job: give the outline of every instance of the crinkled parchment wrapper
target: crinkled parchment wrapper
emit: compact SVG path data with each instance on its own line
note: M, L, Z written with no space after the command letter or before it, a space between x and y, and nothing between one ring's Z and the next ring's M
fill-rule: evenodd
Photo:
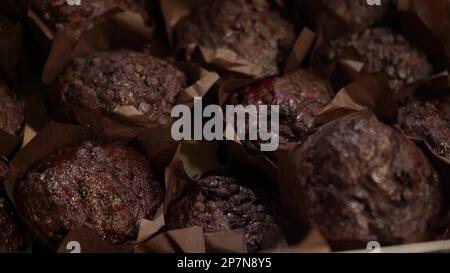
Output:
M330 82L335 92L354 81L367 72L364 61L354 48L349 48L343 52L335 61L330 63L325 60L323 51L331 41L342 35L348 34L354 31L338 18L328 17L322 14L319 18L317 25L317 33L318 37L312 50L311 63L312 66L319 69ZM392 28L398 33L404 36L412 45L425 53L433 67L436 75L446 70L446 59L444 42L423 22L415 12L399 8L385 27Z
M260 66L244 58L234 51L226 48L211 49L197 44L191 44L185 51L185 55L188 60L198 59L196 55L200 57L198 61L201 63L206 63L216 67L224 72L227 71L230 77L245 77L260 78L272 75L267 75ZM161 2L161 8L165 22L167 35L171 42L173 31L177 23L184 17L190 14L193 9L200 5L206 5L210 1L204 0L187 1L179 0L165 0ZM307 56L314 43L316 37L315 33L305 27L300 32L293 46L290 54L282 71L287 72L291 71L301 64ZM258 0L257 3L263 5L268 5L264 0ZM276 1L277 5L281 5L281 1Z
M161 126L156 122L151 122L146 119L143 113L133 106L119 106L112 112L101 110L89 110L84 108L67 105L58 98L55 81L74 58L87 56L95 52L120 49L142 50L146 53L145 47L150 41L150 36L147 32L148 28L144 24L140 15L126 11L113 14L104 19L89 30L85 32L74 46L70 44L64 32L58 32L54 38L51 52L44 69L42 76L43 80L47 85L47 90L50 111L58 121L80 124L93 127L99 130L111 130L110 126L115 127L115 131L121 130L126 131L128 127L133 127L137 130ZM186 63L176 63L175 65L185 73L188 79L189 86L178 95L176 104L193 105L193 97L200 97L206 94L219 78L217 74L206 70L194 64ZM165 123L165 128L171 125ZM166 137L171 139L170 135Z
M314 123L316 128L326 123L354 112L363 111L370 111L382 122L395 126L398 114L398 99L390 89L386 76L381 73L376 74L362 74L358 80L343 88L323 111L315 119ZM298 184L297 176L299 172L296 168L300 156L295 152L301 144L282 147L278 153L279 163L278 181L284 207L287 212L290 216L300 226L310 226L306 216L306 208L302 205L303 195ZM432 230L430 233L414 235L404 243L422 242L436 238ZM421 86L442 86L442 78L439 80L428 80L423 82ZM424 153L430 158L431 162L435 163L436 155L428 152L424 149ZM448 176L443 176L441 171L441 181L446 181ZM339 249L341 246L333 246ZM316 131L313 129L310 134ZM313 229L311 232L318 232Z
M171 158L171 154L161 153L164 148L163 146L173 145L173 143L168 143L167 136L168 132L163 128L155 128L141 132L137 130L121 130L120 128L114 127L109 131L98 132L85 127L51 122L38 133L13 159L10 163L11 175L4 183L8 195L14 204L15 189L16 184L26 173L33 166L61 148L71 144L75 144L88 139L95 139L107 141L119 141L123 143L128 143L134 147L147 157L155 172L161 177L161 182L164 175L164 170L165 164L161 164L162 160L170 162ZM67 242L76 241L81 243L81 252L130 252L137 243L147 240L161 230L164 225L163 210L162 206L156 215L153 219L141 219L139 226L139 233L136 241L130 242L120 245L112 245L100 239L98 236L82 227L77 227L72 230L59 248L60 252L69 252L73 249L68 248Z

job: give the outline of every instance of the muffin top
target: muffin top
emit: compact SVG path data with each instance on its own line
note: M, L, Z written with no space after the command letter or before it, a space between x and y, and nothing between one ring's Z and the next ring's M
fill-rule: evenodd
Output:
M302 140L313 126L314 117L319 114L331 99L324 80L304 70L299 69L289 74L279 77L264 80L254 85L245 88L231 95L228 101L229 104L238 105L279 105L279 121L280 133L279 135L281 144L294 143ZM256 150L260 147L254 147Z
M433 69L425 54L412 46L404 37L389 29L383 28L373 28L367 30L342 37L332 41L326 50L326 56L329 61L333 61L337 59L345 49L354 48L362 58L366 66L367 72L385 72L389 79L390 86L395 92L407 85L427 78L432 75Z
M171 119L170 115L172 106L176 103L176 98L187 86L185 74L171 64L165 61L144 53L123 50L117 51L95 53L85 58L76 58L57 79L57 88L59 95L64 103L90 109L103 109L110 112L114 111L118 106L133 106L144 114L148 120L163 123L170 123Z
M136 238L138 227L138 221L144 218L153 217L162 202L162 186L151 171L151 167L145 157L129 146L91 141L85 141L80 144L64 147L31 168L17 184L15 198L17 208L23 217L27 226L41 244L54 249L67 233L74 227L83 226L95 232L104 239L113 244L121 243Z
M11 94L11 90L8 83L0 79L0 129L9 134L15 136L19 135L22 129L24 121L24 105L16 100Z
M250 251L256 251L260 250L264 233L278 226L268 207L261 203L261 199L256 194L253 190L241 183L235 178L220 176L209 176L198 181L179 199L169 206L166 216L166 224L168 229L174 229L198 226L203 227L205 232L216 232L233 229L245 228L247 246Z
M371 26L383 19L388 13L391 9L394 1L390 0L382 0L380 5L369 5L366 0L327 0L323 2L336 14L344 20L351 25L356 25L360 26L367 27Z
M146 7L145 0L97 0L81 1L81 5L68 5L66 0L31 0L29 4L32 10L44 21L51 31L55 32L65 30L70 40L74 41L78 40L83 32L91 28L100 16L112 8L119 7L140 13L146 22L148 19L148 15L146 11Z
M374 115L368 112L359 112L334 120L321 127L310 136L297 151L298 155L299 184L304 194L304 201L311 224L321 230L326 238L335 246L361 247L372 241L377 241L385 245L402 243L413 235L428 231L436 219L441 207L441 195L438 175L420 149L399 131L378 121Z
M23 243L23 237L18 223L18 219L15 213L12 208L12 205L4 198L0 197L0 253L12 252L19 251Z
M425 140L435 152L450 161L450 94L446 95L434 97L420 96L411 97L404 105L399 108L399 116L398 123L401 129L403 129L407 135Z
M176 45L179 50L183 50L192 44L197 44L211 49L225 48L234 51L240 56L253 63L260 66L263 70L265 75L275 75L279 73L278 66L286 60L291 47L295 40L295 35L293 26L276 12L270 10L268 6L259 1L243 0L212 0L209 5L201 6L194 10L190 15L185 17L176 25L174 34Z

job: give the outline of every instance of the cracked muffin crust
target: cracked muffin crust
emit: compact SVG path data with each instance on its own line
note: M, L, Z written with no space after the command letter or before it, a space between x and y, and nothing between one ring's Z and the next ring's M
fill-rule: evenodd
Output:
M335 120L321 127L306 140L297 151L300 158L297 165L299 184L304 195L304 203L310 223L320 230L329 241L338 248L343 247L361 247L374 240L386 245L402 243L410 237L430 230L440 211L442 199L438 175L420 149L410 140L399 131L378 121L373 114L366 112L358 112Z
M245 88L231 95L227 104L240 105L279 105L279 126L280 132L279 136L280 144L284 144L300 142L303 139L313 126L314 117L319 114L330 101L331 97L324 80L304 70L300 69L289 74L279 77L264 80L254 85ZM243 141L243 144L251 151L255 152L260 149L259 145L261 141Z
M295 40L294 27L277 13L271 10L264 4L257 1L247 0L212 0L209 5L201 6L195 10L189 15L181 19L179 23L175 26L174 35L176 46L179 51L184 51L190 44L198 44L205 47L214 49L225 48L234 51L240 56L253 63L262 67L264 71L264 75L275 75L279 73L278 66L286 61L290 50Z
M103 109L112 113L118 106L133 106L138 110L143 113L147 120L167 124L171 123L171 110L178 96L187 86L187 79L184 73L168 62L144 53L125 50L95 53L85 58L76 58L57 79L56 87L58 95L63 102L68 105L73 105L90 109Z
M365 67L370 73L379 72L384 72L388 77L390 86L395 92L407 85L427 78L432 75L433 69L425 54L412 46L403 36L387 28L372 28L361 32L348 35L332 41L325 51L326 58L329 62L334 61L339 57L344 50L354 48L361 57L366 66Z
M416 96L409 99L404 105L399 108L399 116L398 123L400 128L408 135L415 138L419 138L425 140L434 151L445 159L450 160L450 94L448 95L437 96L434 98L423 96Z
M52 248L56 248L65 235L74 227L83 226L95 232L108 242L115 244L122 243L128 240L133 240L137 234L139 220L153 217L162 202L162 187L152 171L147 159L131 147L119 144L111 144L92 141L85 141L80 144L64 147L31 168L17 184L15 198L17 208L23 217L26 224L34 236L42 245Z
M216 232L233 229L244 228L246 232L246 239L248 250L254 252L260 250L264 234L274 228L278 227L272 214L268 206L264 205L254 191L241 183L235 178L219 176L208 176L208 177L198 180L182 197L169 206L166 216L166 224L168 229L176 229L196 226L203 227L205 232Z
M8 83L0 79L0 129L9 134L15 136L19 135L22 129L24 121L24 105L13 97L11 93L11 89Z
M64 30L68 35L70 40L77 41L83 32L91 28L96 22L102 14L116 7L119 7L140 13L146 23L149 19L149 15L146 11L146 0L97 0L81 1L81 5L77 6L71 6L67 4L66 0L30 0L29 5L31 8L49 28L51 31L55 32Z

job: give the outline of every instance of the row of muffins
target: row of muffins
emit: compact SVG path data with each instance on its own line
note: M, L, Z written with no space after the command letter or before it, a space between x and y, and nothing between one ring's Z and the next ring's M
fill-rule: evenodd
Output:
M137 171L132 165L141 160L131 156L132 150L113 144L88 143L63 149L31 169L19 184L15 198L17 207L29 228L42 244L54 247L73 226L84 224L112 243L118 243L136 236L136 224L140 218L151 217L161 202L161 184L148 172L151 168L147 161ZM74 61L57 80L59 94L66 103L91 109L100 108L111 112L117 105L134 105L150 120L166 122L175 98L186 86L183 74L169 63L142 53L127 51L100 52ZM440 195L436 175L420 151L402 136L394 136L386 141L391 143L398 141L405 150L398 156L408 163L398 166L396 155L378 168L387 168L399 173L395 179L386 174L384 183L390 192L388 182L400 184L396 198L409 200L410 194L403 187L425 188L416 201L429 204L420 220L412 216L417 222L408 231L398 225L399 232L390 235L385 226L390 225L388 214L378 213L364 214L360 211L343 211L343 216L359 222L354 229L360 238L348 231L348 238L340 234L349 224L339 218L337 213L325 206L324 198L328 198L332 208L343 204L332 202L345 196L340 191L329 189L329 181L337 181L336 174L318 171L300 184L310 196L307 207L318 208L319 212L311 210L312 223L319 227L329 240L335 240L334 236L348 240L374 238L387 243L395 243L415 232L427 229L439 210ZM199 224L209 231L246 227L249 249L258 250L261 241L259 233L274 225L271 217L266 217L265 206L260 206L254 193L232 178L208 177L198 182L196 193L187 195L172 212L187 218L181 222L179 215L167 227L178 228ZM281 18L265 6L252 6L252 1L213 1L211 6L203 7L190 21L188 16L180 28L207 29L202 32L212 36L206 46L221 46L229 44L244 48L233 49L246 55L250 51L260 53L247 57L258 63L260 55L264 61L270 60L269 64L259 63L263 67L270 67L268 74L277 74L279 65L278 54L274 49L280 47L282 52L288 48L284 40L275 47L272 42L259 42L257 48L251 46L257 39L271 40L270 34L253 37L246 35L232 37L240 31L254 33L273 30L264 28L265 16L276 16L287 33L292 31ZM256 104L280 104L284 110L281 129L286 143L303 141L313 126L312 119L325 107L332 97L320 79L308 72L300 70L288 75L270 79L240 91L232 97L233 103ZM347 42L331 44L342 48L350 44L361 50L361 55L374 49L374 53L368 53L368 61L374 60L373 72L385 70L391 80L391 86L396 89L431 75L431 68L423 54L409 45L406 39L398 37L388 31L372 31L374 35L360 34L369 39L361 46L355 46L361 37L356 35ZM380 131L380 136L397 135L390 128L366 116L353 116L336 123L343 123L330 130L344 131L363 130L361 140L370 137L373 131ZM311 158L305 158L303 170L311 171L311 162L319 168L327 164L316 161L315 156L321 154L313 143L309 149L308 141L314 142L314 135L308 138L303 147L311 150ZM240 27L224 29L231 42L221 41L221 31L209 27L217 17L221 29L231 22L228 16L242 20L234 20ZM391 149L381 146L380 150L368 155L383 162ZM364 188L376 179L361 182L361 178L372 170L367 168L353 180ZM390 212L389 205L368 200L368 207ZM440 141L445 145L446 112L444 103L442 114L438 113L444 129ZM417 70L402 71L417 64L429 74L414 75ZM349 150L347 141L353 141L353 135L337 134L344 139L344 150ZM218 16L203 20L197 19L208 15L208 8L218 11ZM425 175L413 175L414 166L422 167ZM139 185L143 187L139 199L132 194ZM419 130L418 134L431 134L433 127ZM384 65L393 57L400 58L391 66ZM256 213L245 214L229 206L240 208ZM330 163L339 170L349 163L344 159L342 166ZM367 149L372 146L377 137L368 139ZM201 43L204 35L189 38ZM235 15L219 12L228 9L239 14ZM62 183L69 183L66 190L61 192ZM358 230L364 221L371 223ZM357 205L344 203L346 209ZM405 225L415 223L405 218ZM410 211L407 201L404 214ZM424 121L422 126L435 125ZM324 195L329 191L329 195L319 198L315 195ZM376 188L368 193L379 193ZM413 133L417 126L411 125ZM40 191L44 196L34 195ZM54 206L61 209L55 213ZM344 178L343 183L352 183ZM350 126L352 122L362 124ZM332 151L324 148L323 153ZM355 196L364 200L365 196ZM189 206L189 201L197 205ZM324 159L332 158L327 154Z

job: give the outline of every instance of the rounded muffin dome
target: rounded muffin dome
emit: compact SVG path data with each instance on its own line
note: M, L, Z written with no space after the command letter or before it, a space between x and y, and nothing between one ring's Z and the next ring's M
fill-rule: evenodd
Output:
M102 109L111 112L120 106L133 106L138 110L143 113L147 120L167 124L171 122L171 110L178 96L187 86L185 74L170 63L144 53L125 50L95 53L85 58L76 58L59 77L56 84L57 94L62 102L68 106L77 106L89 109Z
M17 208L29 229L37 240L46 247L56 248L65 235L74 227L82 226L91 230L109 242L115 244L135 239L137 235L139 220L153 217L162 202L162 186L153 173L147 159L131 147L119 144L102 143L93 141L86 141L80 144L64 147L32 167L17 183L15 194L15 200Z
M304 204L312 226L318 228L331 243L338 248L343 247L364 247L369 241L377 241L384 245L401 243L413 236L430 230L441 208L441 195L438 175L425 156L417 146L399 131L378 121L374 115L368 112L358 112L338 119L326 124L309 136L296 152L299 157L297 165L299 184L304 195Z

